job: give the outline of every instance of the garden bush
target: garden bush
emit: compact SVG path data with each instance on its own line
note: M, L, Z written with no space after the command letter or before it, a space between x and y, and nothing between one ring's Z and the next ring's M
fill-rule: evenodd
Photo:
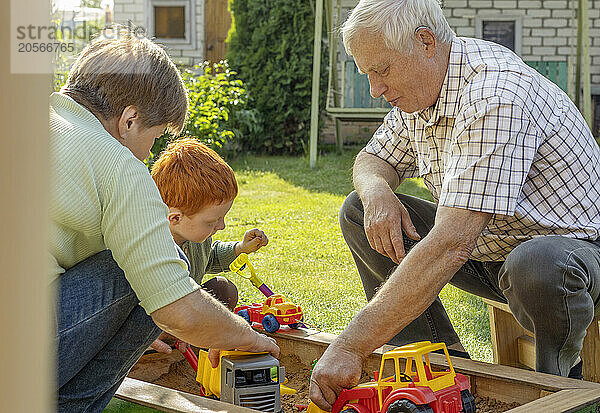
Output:
M239 148L238 140L243 139L246 135L260 134L261 130L259 114L256 110L247 108L248 96L241 80L236 78L236 73L230 69L228 64L224 61L216 64L204 63L182 71L182 77L188 92L189 100L189 114L181 135L195 138L218 152L222 153L226 150L236 152ZM149 162L162 151L172 137L166 133L156 141L152 149L152 157Z
M264 132L260 134L252 133L245 135L240 142L245 150L267 153L285 153L298 154L306 151L310 134L310 123L314 29L314 2L293 0L229 0L229 6L233 19L228 41L228 51L227 58L231 66L238 72L248 91L251 106L257 109L265 123ZM320 107L324 109L327 83L327 70L322 70L320 86ZM321 68L327 68L327 47L322 47ZM323 39L327 39L325 31Z

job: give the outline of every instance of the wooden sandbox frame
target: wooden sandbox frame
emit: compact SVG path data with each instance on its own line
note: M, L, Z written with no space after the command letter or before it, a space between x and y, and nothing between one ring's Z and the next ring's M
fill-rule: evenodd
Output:
M533 412L550 413L600 413L600 384L561 377L504 366L452 357L451 361L456 371L469 376L473 393L508 403L516 402L522 405L508 411L511 413ZM141 405L172 413L257 413L257 411L171 389L127 377L117 392L116 397ZM272 334L280 346L282 355L294 354L308 370L312 366L313 359L319 358L336 336L312 330L298 329ZM394 347L384 346L372 354L366 361L364 367L365 372L370 373L379 369L382 353ZM442 367L447 366L445 356L431 353L430 358L432 365Z

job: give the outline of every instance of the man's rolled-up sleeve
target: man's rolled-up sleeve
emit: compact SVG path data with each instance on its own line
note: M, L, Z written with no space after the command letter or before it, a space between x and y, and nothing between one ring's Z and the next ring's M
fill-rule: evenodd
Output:
M397 171L400 180L416 176L417 172L414 149L408 137L406 128L402 120L397 113L395 108L386 115L382 124L374 134L363 150L366 152L376 156L390 164Z

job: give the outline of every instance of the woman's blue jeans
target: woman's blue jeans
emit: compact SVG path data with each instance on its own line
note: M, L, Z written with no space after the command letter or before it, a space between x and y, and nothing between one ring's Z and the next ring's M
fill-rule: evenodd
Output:
M158 337L161 331L145 312L122 271L114 260L110 251L106 250L83 261L62 274L58 280L57 325L57 348L58 412L101 412L111 399L130 369L153 341Z

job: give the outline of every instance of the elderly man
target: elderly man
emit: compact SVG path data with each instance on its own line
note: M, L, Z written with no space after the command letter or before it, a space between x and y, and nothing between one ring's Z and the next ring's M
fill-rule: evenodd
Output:
M583 118L565 93L528 66L509 49L481 40L456 37L449 27L438 4L433 0L361 0L341 29L345 46L361 73L367 74L373 97L384 96L393 108L368 144L357 156L353 171L356 191L348 196L340 213L341 229L352 252L370 302L331 345L314 368L309 397L323 409L329 410L342 388L354 386L360 377L361 363L367 355L386 342L401 344L422 340L443 341L452 348L460 349L460 343L437 296L446 282L477 295L507 302L518 321L535 334L537 370L553 374L581 376L581 362L579 355L585 334L600 300L600 151ZM404 178L421 176L434 198L435 204L393 192Z

